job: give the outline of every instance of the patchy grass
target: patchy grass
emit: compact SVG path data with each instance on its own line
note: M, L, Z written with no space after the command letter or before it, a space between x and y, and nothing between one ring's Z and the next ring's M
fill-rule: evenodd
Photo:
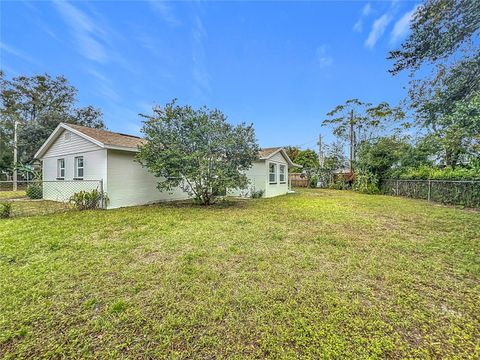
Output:
M480 308L480 214L409 199L324 190L302 190L296 194L277 198L235 202L207 208L183 204L168 204L103 211L72 212L0 221L0 358L74 357L133 358L165 357L196 358L246 357L269 358L401 358L479 358Z
M2 200L11 199L26 198L26 194L24 190L20 190L22 191L0 191L0 201Z

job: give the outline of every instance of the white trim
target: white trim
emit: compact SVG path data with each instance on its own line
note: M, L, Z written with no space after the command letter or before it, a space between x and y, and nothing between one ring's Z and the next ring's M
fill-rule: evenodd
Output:
M74 159L74 175L73 179L76 180L83 180L85 175L84 167L85 169L84 162L84 156L80 155L81 156L75 156ZM78 160L81 159L82 161L82 166L80 167L78 165ZM82 176L79 176L78 172L80 168L81 169L82 169Z
M261 160L267 160L274 156L276 154L280 152L287 162L289 166L293 167L297 167L301 168L303 166L293 163L292 161L289 157L285 150L283 148L279 148L267 156L265 157L260 157Z
M66 171L66 162L64 157L59 157L61 158L57 158L56 165L57 165L56 174L57 175L56 178L58 180L63 180L65 179ZM60 166L60 162L63 162L63 166L61 168ZM62 174L62 169L63 171L63 177Z
M83 138L103 148L105 147L105 144L87 135L82 132L68 126L67 124L61 123L60 126L61 126L65 129L70 131Z
M274 185L278 184L278 170L279 164L275 162L268 162L268 184L270 185ZM273 165L274 173L270 172L270 166ZM274 175L275 178L273 182L272 180L271 182L270 175Z
M63 129L69 131L98 146L105 149L110 149L126 151L135 152L139 152L138 148L127 147L121 146L111 145L105 144L87 135L82 132L71 127L64 123L60 123L55 129L36 153L33 158L39 159L41 158L53 141L57 139L61 130Z
M106 149L115 150L126 151L135 152L139 152L139 150L138 148L126 147L114 145L104 145L105 150Z
M287 168L288 168L287 165L283 164L280 164L278 168L279 169L278 173L279 183L282 184L286 184L286 179L288 171ZM282 174L282 166L284 171ZM282 176L283 174L283 182L282 180Z

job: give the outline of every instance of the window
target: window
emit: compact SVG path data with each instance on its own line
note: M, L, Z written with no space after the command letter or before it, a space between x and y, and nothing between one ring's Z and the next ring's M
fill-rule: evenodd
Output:
M84 163L83 156L78 156L80 157L75 157L74 162L74 174L75 174L74 178L77 179L83 179L84 175Z
M269 183L272 184L276 184L277 182L277 165L272 163L270 163L269 166Z
M66 131L64 135L64 138L65 142L69 142L71 138L71 136L70 132Z
M57 179L62 180L65 178L65 159L63 158L59 159L57 159Z
M286 182L286 166L284 165L280 165L279 174L279 180L281 184L285 184Z

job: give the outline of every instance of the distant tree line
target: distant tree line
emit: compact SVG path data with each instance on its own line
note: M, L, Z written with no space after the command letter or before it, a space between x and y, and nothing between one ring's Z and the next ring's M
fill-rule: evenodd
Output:
M407 96L397 107L386 103L374 105L358 99L351 99L336 107L328 113L322 124L333 128L333 133L339 140L347 143L349 156L348 163L355 173L356 186L367 192L377 192L379 182L387 178L411 178L480 179L480 0L426 0L414 13L410 26L411 33L398 49L390 52L387 58L394 62L390 71L393 76L407 71L410 78ZM323 167L318 164L318 157L314 161L315 151L305 150L312 156L305 165ZM303 152L299 150L292 154L294 162L302 162L298 158ZM345 156L339 156L344 160L333 165L338 168L345 167Z

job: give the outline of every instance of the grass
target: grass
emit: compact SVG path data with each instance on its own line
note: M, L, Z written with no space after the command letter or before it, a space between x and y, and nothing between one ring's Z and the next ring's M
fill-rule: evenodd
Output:
M25 198L26 196L26 192L23 190L19 190L21 191L0 191L0 202L1 200L12 199Z
M183 204L168 204L103 211L70 212L0 221L0 358L38 357L161 358L168 357L195 358L313 358L478 358L480 354L480 260L480 213L435 205L416 200L329 190L301 190L297 194L276 198L233 202L207 208Z

